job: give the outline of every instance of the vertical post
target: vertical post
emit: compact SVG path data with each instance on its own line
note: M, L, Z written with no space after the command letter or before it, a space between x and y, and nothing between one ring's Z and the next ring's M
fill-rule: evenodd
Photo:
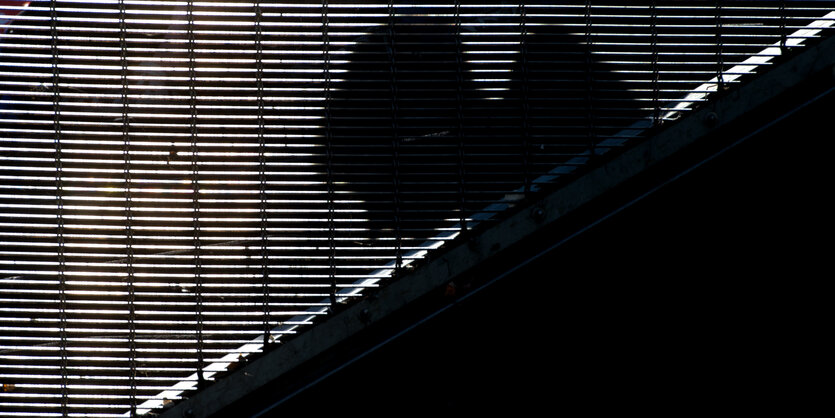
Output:
M258 167L259 179L259 203L260 225L260 250L262 285L263 333L263 349L266 350L268 345L272 342L270 318L271 314L270 303L269 253L268 248L269 238L268 234L267 197L265 125L264 111L265 107L265 98L263 74L263 44L262 21L263 17L260 0L256 0L254 4L255 10L255 51L256 73L257 103L257 124L258 152L259 163Z
M786 21L785 0L780 0L779 5L779 14L780 44L781 55L785 55L787 51L787 34Z
M530 160L530 131L529 114L530 110L529 105L529 78L527 40L527 13L525 3L519 3L520 24L519 22L520 41L521 89L521 102L522 138L521 145L524 192L525 197L529 196L531 189Z
M196 44L194 32L194 7L193 0L187 0L187 31L188 53L189 98L190 114L190 136L191 174L193 213L192 217L193 225L193 251L195 295L196 348L198 388L205 386L205 381L203 371L204 364L203 347L202 286L202 270L200 229L199 162L197 124L196 69Z
M127 30L125 0L119 0L119 28L121 79L122 125L124 190L125 206L125 237L127 281L128 304L129 386L130 415L135 417L137 404L137 392L136 377L137 371L136 352L136 338L135 281L132 219L132 190L129 125L129 106L128 87Z
M715 0L715 31L716 53L717 93L725 89L723 74L724 69L723 54L722 23L722 0Z
M456 51L455 50L456 62L456 94L457 122L458 128L457 132L458 146L458 183L459 219L460 229L463 234L467 231L466 192L466 186L465 181L466 173L465 156L466 158L465 139L464 106L464 96L463 89L464 77L463 75L464 71L461 22L461 7L460 0L456 0L454 6L454 15Z
M661 107L660 100L659 77L659 57L657 23L657 9L656 0L653 0L650 5L650 11L651 19L650 23L651 35L652 73L653 111L653 125L657 126L661 124Z
M56 193L56 223L58 292L59 312L59 346L61 382L61 404L60 411L63 416L68 416L69 412L68 397L68 365L67 314L66 310L67 300L65 245L63 187L63 168L60 91L60 79L58 37L58 25L57 0L51 0L49 5L50 13L50 24L53 110L55 183Z
M397 50L395 37L396 33L395 26L396 22L393 1L390 0L388 4L388 24L389 46L390 70L391 109L392 145L392 178L393 188L392 192L394 225L395 235L395 270L393 275L396 276L400 274L402 266L402 238L400 208L399 175L399 147L398 118L398 90L397 65L396 58Z
M323 0L322 13L323 67L324 82L325 110L326 168L327 201L328 213L328 273L330 281L330 287L329 298L332 312L337 304L336 296L337 290L335 255L336 257L335 238L335 195L333 177L333 150L330 107L331 103L331 79L330 56L329 19L329 5L328 0Z
M594 43L592 37L593 37L592 6L591 0L586 0L584 13L585 25L585 48L584 52L585 58L586 86L586 140L590 158L594 158L596 151L595 149L596 145L595 106L594 108L595 97L594 86L595 82L592 52Z

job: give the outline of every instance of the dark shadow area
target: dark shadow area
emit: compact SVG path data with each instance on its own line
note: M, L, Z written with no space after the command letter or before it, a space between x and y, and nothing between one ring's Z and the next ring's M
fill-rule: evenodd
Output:
M348 206L336 204L336 208L361 209L366 222L355 225L370 230L357 232L355 236L394 240L400 257L444 231L460 228L462 222L474 225L472 218L484 220L495 202L513 203L546 186L541 177L560 165L573 169L588 162L596 143L636 121L651 115L634 88L639 84L628 85L615 72L616 64L597 62L587 46L581 16L527 18L518 7L495 9L483 7L462 9L460 18L453 15L448 7L422 8L396 7L397 17L379 18L380 26L353 40L354 46L334 51L326 120L332 186L336 197L362 201ZM391 240L368 245L389 246Z
M816 243L821 236L821 209L829 177L823 155L808 152L820 146L820 133L829 130L827 116L835 103L835 96L830 95L770 128L609 219L458 306L346 368L270 412L268 417L307 412L338 413L348 408L378 417L407 411L472 414L501 410L529 413L638 411L663 414L676 411L712 411L732 405L742 411L748 405L787 408L770 384L793 373L771 363L804 339L820 312L805 290L819 279L826 259ZM774 114L762 112L750 116L758 127L776 118Z

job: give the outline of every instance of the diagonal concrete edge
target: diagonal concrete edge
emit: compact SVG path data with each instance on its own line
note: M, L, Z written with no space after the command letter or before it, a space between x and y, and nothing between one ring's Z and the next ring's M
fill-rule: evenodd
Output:
M506 248L523 240L544 226L548 225L637 175L779 95L792 89L811 76L825 70L832 71L835 64L835 37L831 37L750 81L739 88L691 113L681 120L533 204L544 211L532 217L530 211L523 210L473 237L471 241L461 243L417 270L380 289L375 297L362 300L309 329L256 360L164 412L163 418L204 417L211 415L347 339L458 276Z

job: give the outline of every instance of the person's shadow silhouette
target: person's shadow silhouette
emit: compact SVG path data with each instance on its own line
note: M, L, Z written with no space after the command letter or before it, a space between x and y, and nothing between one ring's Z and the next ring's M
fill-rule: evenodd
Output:
M518 7L473 17L448 14L433 14L430 9L395 7L396 16L355 41L345 63L334 64L327 106L327 124L332 188L341 196L352 196L364 213L366 234L384 240L377 244L402 246L399 257L417 245L438 236L438 231L459 228L494 202L520 198L541 186L542 176L559 165L587 161L607 124L612 125L612 117L627 118L640 107L608 65L594 60L584 32L558 18L532 25Z

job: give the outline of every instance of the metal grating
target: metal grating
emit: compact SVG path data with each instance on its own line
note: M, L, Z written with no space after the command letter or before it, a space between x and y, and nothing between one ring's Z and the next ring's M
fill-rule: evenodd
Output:
M563 2L559 5L487 1L469 4L334 1L297 3L127 0L71 1L0 1L0 6L0 310L0 416L121 416L151 412L218 377L238 360L284 339L339 306L411 268L433 250L473 228L487 227L510 207L573 172L630 145L720 91L725 91L792 49L803 46L835 22L835 1L711 2Z

